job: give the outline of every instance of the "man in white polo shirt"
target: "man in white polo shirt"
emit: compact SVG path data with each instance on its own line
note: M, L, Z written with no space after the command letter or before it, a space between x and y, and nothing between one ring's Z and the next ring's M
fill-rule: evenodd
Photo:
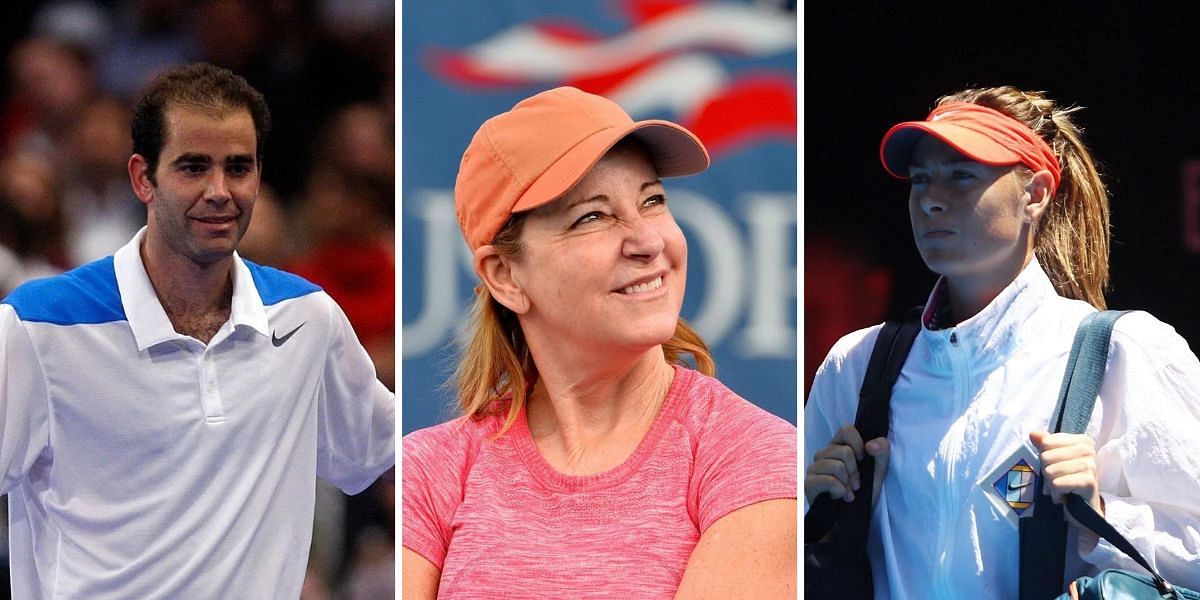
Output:
M173 69L155 81L137 106L133 122L134 153L127 164L134 191L147 207L148 225L114 255L53 278L24 284L0 304L0 493L10 494L10 540L14 598L43 598L298 598L312 532L316 476L352 494L362 490L394 464L394 395L378 382L371 362L340 308L323 291L301 278L241 260L234 251L248 225L259 186L263 139L270 121L264 98L241 78L223 69L200 64Z

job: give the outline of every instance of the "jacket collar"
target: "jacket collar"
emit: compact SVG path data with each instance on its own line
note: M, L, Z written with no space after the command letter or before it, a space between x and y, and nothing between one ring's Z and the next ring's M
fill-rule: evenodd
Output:
M1022 342L1022 332L1030 332L1023 325L1034 316L1039 307L1046 302L1060 299L1051 282L1037 260L1033 258L1017 277L1007 286L979 313L955 325L938 330L929 329L929 319L938 309L937 302L944 302L945 277L940 278L930 295L922 319L923 335L930 343L930 350L939 354L952 340L955 345L964 346L968 354L976 359L1001 358L1014 346Z
M114 269L122 304L139 351L169 340L191 339L175 331L159 300L146 271L139 251L146 231L144 226L127 244L114 253ZM234 328L245 326L265 336L269 334L265 308L248 269L236 251L233 256L233 289L230 320Z

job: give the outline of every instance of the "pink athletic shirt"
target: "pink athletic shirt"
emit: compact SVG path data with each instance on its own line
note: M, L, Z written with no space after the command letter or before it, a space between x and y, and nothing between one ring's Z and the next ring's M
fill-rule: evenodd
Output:
M702 532L728 512L762 500L797 497L797 435L795 426L744 400L716 380L685 368L676 367L675 377L657 417L632 455L622 464L606 472L584 476L562 475L547 464L532 440L523 410L511 429L498 439L490 439L503 423L502 414L476 421L459 419L412 433L402 439L402 544L442 569L438 598L673 598L690 556Z

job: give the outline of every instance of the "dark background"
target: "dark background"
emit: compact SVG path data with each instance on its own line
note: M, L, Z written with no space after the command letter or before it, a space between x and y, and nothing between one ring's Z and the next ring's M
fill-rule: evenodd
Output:
M1110 308L1144 309L1177 328L1194 350L1200 346L1200 317L1195 309L1200 291L1194 280L1200 258L1185 249L1183 238L1181 164L1200 157L1200 47L1198 10L1186 2L1148 10L1139 3L979 3L926 2L877 6L873 3L819 1L804 3L804 157L802 167L805 236L825 231L862 227L882 262L896 274L890 314L924 302L936 277L925 268L912 241L906 206L907 183L890 178L879 164L878 147L883 134L896 122L923 119L938 97L967 87L1005 85L1044 91L1059 104L1086 107L1074 115L1111 191L1112 229ZM819 286L808 267L804 286ZM806 312L806 325L820 316Z

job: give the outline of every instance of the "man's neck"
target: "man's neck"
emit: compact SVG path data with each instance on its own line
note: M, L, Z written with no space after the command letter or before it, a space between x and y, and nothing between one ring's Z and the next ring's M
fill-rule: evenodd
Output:
M207 264L200 264L169 252L159 252L151 249L149 240L144 239L139 251L148 276L160 303L177 333L190 336L207 344L231 315L233 281L232 274L234 261L232 256Z

